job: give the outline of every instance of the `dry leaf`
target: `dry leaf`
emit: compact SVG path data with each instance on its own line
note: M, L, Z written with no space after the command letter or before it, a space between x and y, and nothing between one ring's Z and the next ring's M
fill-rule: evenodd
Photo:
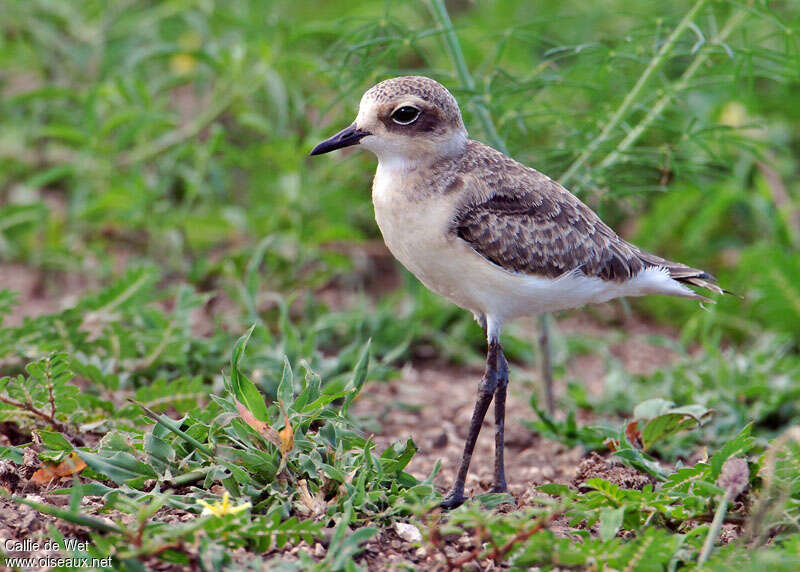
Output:
M287 413L286 412L283 402L279 399L279 406L283 414L285 426L278 434L280 443L279 448L281 455L281 459L279 468L279 472L282 472L286 466L287 456L294 446L294 433Z
M642 448L641 432L638 428L638 421L632 421L627 424L625 431L626 436L630 442L633 446L638 448Z
M68 457L59 463L47 463L41 468L35 471L30 479L34 484L43 485L48 483L55 479L66 477L79 473L88 465L73 451Z
M321 490L312 496L308 488L306 479L300 479L298 482L299 502L295 503L295 507L306 516L310 516L316 518L325 514L327 508L327 504L324 499L324 495Z
M235 404L239 413L241 418L251 427L264 437L271 443L277 447L282 449L282 440L277 431L266 423L255 418L254 416L245 405L236 400L235 399Z
M285 427L278 433L280 441L279 447L281 453L284 458L286 454L294 448L294 435L292 427L291 427L289 418L284 409L284 415ZM281 402L281 410L283 406Z

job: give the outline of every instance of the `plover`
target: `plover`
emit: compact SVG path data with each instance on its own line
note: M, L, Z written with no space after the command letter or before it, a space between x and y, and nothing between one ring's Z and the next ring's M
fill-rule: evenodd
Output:
M709 273L650 254L622 239L580 200L551 178L468 136L457 101L443 85L423 76L388 78L363 94L355 122L311 150L313 156L358 144L376 154L379 162L371 190L376 220L388 248L426 287L473 313L487 335L487 358L457 477L442 506L449 509L463 503L466 476L478 434L491 401L495 400L496 439L493 492L507 491L503 457L505 405L509 370L499 339L503 324L518 317L572 308L622 297L663 294L705 301L709 300L686 286L691 285L722 293Z

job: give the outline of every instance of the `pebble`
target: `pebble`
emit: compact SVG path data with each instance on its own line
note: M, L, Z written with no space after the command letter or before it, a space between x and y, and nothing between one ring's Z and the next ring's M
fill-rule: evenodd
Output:
M399 522L395 522L394 527L395 531L399 537L407 542L422 542L422 537L421 533L417 527L411 524Z
M431 448L438 449L446 447L448 444L449 440L448 436L446 432L442 432L431 440Z

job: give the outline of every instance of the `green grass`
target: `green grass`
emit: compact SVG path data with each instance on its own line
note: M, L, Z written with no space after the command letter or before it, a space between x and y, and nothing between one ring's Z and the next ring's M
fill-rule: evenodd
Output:
M422 533L421 547L444 567L468 566L487 557L517 567L659 570L794 569L800 549L798 414L800 306L800 135L800 11L792 2L544 2L444 3L438 2L54 2L0 2L0 272L35 276L34 294L0 289L0 320L39 297L51 303L43 313L12 326L0 321L0 420L20 442L0 442L0 458L18 472L30 456L51 467L79 456L87 467L35 501L0 479L0 493L83 530L91 548L74 556L111 557L116 568L141 571L161 561L221 570L270 565L284 569L352 570L368 566L362 550L398 522L412 522ZM555 419L542 411L535 392L527 425L547 438L601 452L654 481L641 491L594 478L578 489L550 482L525 507L510 511L503 497L486 495L448 514L438 513L435 473L418 480L404 470L418 449L406 436L382 452L368 434L377 421L354 415L349 407L367 382L391 380L402 366L434 351L445 364L479 363L483 341L470 316L431 294L406 273L394 271L387 290L368 194L374 160L362 153L311 162L306 154L314 143L352 121L361 92L380 79L404 73L425 73L447 84L461 101L471 136L505 147L513 156L563 181L627 237L662 255L710 270L734 293L703 312L682 300L638 299L626 311L679 330L679 340L658 339L680 355L672 364L646 376L629 373L611 351L619 325L605 323L608 339L552 332L556 380L567 387ZM566 359L590 353L605 358L604 391L598 395L567 375ZM503 342L514 362L531 362L536 354L521 328L511 327ZM286 550L301 543L325 545L322 554L286 559ZM466 557L451 550L457 536L473 541ZM722 543L722 521L739 528L734 541ZM63 529L52 526L43 534L60 541ZM345 301L326 305L330 291Z

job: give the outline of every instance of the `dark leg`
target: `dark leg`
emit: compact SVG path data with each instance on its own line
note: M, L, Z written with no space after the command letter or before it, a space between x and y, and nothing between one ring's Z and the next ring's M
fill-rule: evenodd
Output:
M539 318L540 333L539 337L539 341L542 364L542 375L545 398L545 405L547 413L553 416L555 408L553 390L553 380L551 358L550 335L549 315L543 313Z
M465 481L476 442L479 433L485 416L498 384L498 356L502 356L502 351L498 342L494 339L489 345L487 357L486 371L478 387L478 398L473 413L467 438L465 444L461 462L453 487L441 504L443 508L455 508L464 502L464 489ZM502 358L503 364L506 359Z
M496 427L495 444L495 455L494 480L492 492L499 493L507 492L507 486L504 469L504 431L505 409L508 381L508 366L502 351L502 346L498 351L498 361L497 372L498 384L495 394L495 423Z

